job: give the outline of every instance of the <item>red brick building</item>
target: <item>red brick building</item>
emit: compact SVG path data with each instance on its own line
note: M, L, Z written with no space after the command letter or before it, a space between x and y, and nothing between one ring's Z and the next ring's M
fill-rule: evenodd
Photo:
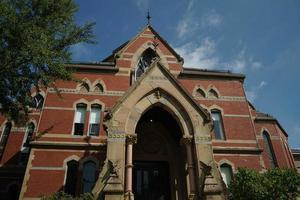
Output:
M99 63L76 63L67 65L75 70L74 75L81 83L60 81L54 83L61 93L60 98L52 87L34 94L34 101L30 120L26 127L18 127L4 118L0 118L1 129L0 152L0 199L16 199L20 192L20 199L36 199L61 190L73 195L78 195L85 192L92 192L107 199L120 199L124 196L129 199L134 195L135 199L197 199L201 198L224 199L224 191L237 167L247 167L262 171L275 167L296 167L287 142L288 135L275 118L260 112L246 99L244 87L244 75L225 71L183 68L183 60L151 26L148 25L132 39L114 50L112 54Z

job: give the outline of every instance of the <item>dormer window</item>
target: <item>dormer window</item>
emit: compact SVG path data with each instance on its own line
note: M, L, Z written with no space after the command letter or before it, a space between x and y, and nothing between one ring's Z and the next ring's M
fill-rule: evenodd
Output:
M150 48L146 49L140 58L135 71L135 80L137 80L147 69L152 63L154 58L159 56Z

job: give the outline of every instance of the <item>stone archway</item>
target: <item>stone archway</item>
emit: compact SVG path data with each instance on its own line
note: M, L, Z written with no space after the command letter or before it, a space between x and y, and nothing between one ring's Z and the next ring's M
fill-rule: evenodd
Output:
M136 200L140 200L173 199L185 199L187 196L187 175L188 175L186 150L181 140L182 136L181 129L171 114L170 114L158 104L153 106L143 114L138 123L136 129L137 139L137 143L134 147L133 152L133 191Z
M113 173L104 187L105 199L122 199L125 194L126 199L133 199L132 187L133 167L133 147L137 140L136 128L141 117L150 109L155 105L158 105L172 115L181 129L181 140L184 145L186 150L187 176L187 195L184 199L198 199L205 196L214 199L221 199L222 191L219 173L214 161L211 140L210 132L212 125L211 119L208 113L196 103L176 81L167 69L166 69L157 61L152 64L149 68L118 102L111 111L111 113L105 123L107 127L108 140L107 147L107 161L112 164L107 168Z

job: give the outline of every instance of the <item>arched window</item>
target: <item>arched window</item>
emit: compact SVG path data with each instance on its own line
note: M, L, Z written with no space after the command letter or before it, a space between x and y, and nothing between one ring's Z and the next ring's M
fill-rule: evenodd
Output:
M29 142L31 141L34 131L35 127L34 122L33 124L32 122L28 124L26 130L26 132L25 132L22 145L21 150L23 153L27 153L29 149Z
M76 109L74 123L74 135L83 135L84 129L85 117L86 113L87 105L82 103L80 103L76 105Z
M263 135L264 144L265 150L267 154L270 164L271 168L273 168L277 167L277 163L272 146L272 145L269 134L265 131L264 131L262 135Z
M225 163L221 165L220 168L221 175L226 186L228 187L232 179L233 175L232 171L232 167L228 164Z
M73 196L75 196L76 192L77 181L78 175L78 167L79 165L77 161L73 160L72 160L67 163L67 168L66 179L65 183L64 192Z
M137 80L147 69L151 64L154 58L159 56L150 48L146 49L140 58L135 71L135 80Z
M44 101L44 97L39 93L38 94L34 96L32 102L31 106L32 108L41 109L43 105Z
M98 82L95 86L94 91L96 92L103 93L104 91L104 90L103 86L99 83Z
M99 134L100 124L101 110L101 106L97 104L92 104L91 109L89 121L89 135L92 136L98 136Z
M199 87L196 91L196 95L197 97L201 97L205 98L206 96L205 92L200 88Z
M86 83L82 83L80 87L80 90L78 91L83 92L89 92L90 90L90 88L88 84Z
M224 140L225 139L224 134L223 124L222 120L222 116L220 111L216 109L214 109L211 111L213 123L214 128L215 138L216 139Z
M208 93L208 96L211 98L218 98L219 96L217 92L213 89L210 89Z
M94 185L96 181L96 164L92 161L88 161L83 164L82 185L83 193L86 193L91 192Z
M10 132L11 132L12 124L11 122L7 122L4 127L0 138L0 158L1 158L7 142Z

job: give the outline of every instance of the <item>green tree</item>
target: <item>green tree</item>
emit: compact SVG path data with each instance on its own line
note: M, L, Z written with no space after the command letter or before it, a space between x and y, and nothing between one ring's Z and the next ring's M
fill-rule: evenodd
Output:
M55 81L59 79L62 80L71 80L72 76L70 70L66 68L65 63L71 62L71 55L69 48L73 45L81 42L94 43L92 29L94 23L90 23L80 26L75 24L74 15L78 9L73 0L0 0L0 83L0 100L1 112L11 119L18 123L26 120L29 111L28 106L32 103L31 93L33 88L39 89L49 87L55 87Z
M233 200L292 200L296 199L299 194L298 188L300 185L300 177L294 169L273 169L268 171L264 173L260 173L254 170L248 169L240 168L236 174L235 174L234 178L229 186L229 198Z

